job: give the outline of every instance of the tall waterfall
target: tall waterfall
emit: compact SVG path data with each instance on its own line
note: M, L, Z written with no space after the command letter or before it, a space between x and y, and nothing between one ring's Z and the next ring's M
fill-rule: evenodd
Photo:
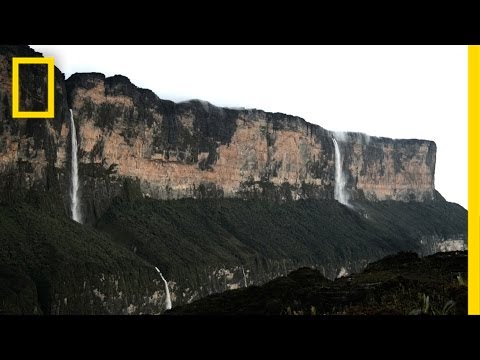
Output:
M166 310L168 310L172 308L171 299L167 281L165 279L160 271L156 266L155 268L160 275L163 281L164 281L166 294L165 309Z
M334 143L335 151L335 183L334 196L336 200L345 205L350 207L350 204L348 202L348 195L345 189L346 185L346 180L342 168L343 160L336 138L332 137Z
M78 148L75 125L72 111L70 108L71 142L72 142L71 159L71 205L72 219L77 222L81 223L81 216L79 206L78 191L79 187L78 168L78 160L77 156Z

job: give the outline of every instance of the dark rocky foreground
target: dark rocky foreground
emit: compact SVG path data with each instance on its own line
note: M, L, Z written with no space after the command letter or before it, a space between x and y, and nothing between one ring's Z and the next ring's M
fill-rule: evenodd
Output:
M327 279L317 270L305 267L292 272L287 276L278 278L263 285L240 289L212 295L189 304L172 309L165 314L176 315L181 314L240 315L319 315L326 314L341 315L432 315L467 314L467 252L449 252L436 254L422 258L413 253L400 253L370 264L362 273L344 277L332 281Z

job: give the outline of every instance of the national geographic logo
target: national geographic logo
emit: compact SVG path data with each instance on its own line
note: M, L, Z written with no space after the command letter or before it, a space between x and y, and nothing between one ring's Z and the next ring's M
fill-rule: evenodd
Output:
M54 118L54 58L52 57L43 58L37 57L12 57L12 118ZM47 65L47 108L43 111L20 111L20 100L19 71L19 65Z

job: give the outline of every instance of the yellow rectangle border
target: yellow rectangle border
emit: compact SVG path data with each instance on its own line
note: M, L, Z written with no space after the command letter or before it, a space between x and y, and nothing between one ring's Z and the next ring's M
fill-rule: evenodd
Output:
M42 58L40 57L12 57L12 118L54 118L54 57L48 57ZM19 64L47 64L47 107L46 111L19 111Z
M480 145L480 46L469 46L468 49L468 315L480 315L480 227L479 196L480 190Z

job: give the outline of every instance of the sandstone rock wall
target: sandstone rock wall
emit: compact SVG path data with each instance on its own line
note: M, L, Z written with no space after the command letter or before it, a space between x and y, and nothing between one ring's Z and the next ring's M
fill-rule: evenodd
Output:
M132 181L141 196L163 199L219 197L266 198L276 200L295 200L303 198L333 199L334 195L335 173L335 157L332 135L338 140L343 159L342 168L347 179L346 189L351 199L421 201L434 200L435 143L424 140L400 140L372 137L356 133L335 134L297 117L258 110L236 110L216 107L208 103L195 100L178 104L160 99L151 91L138 88L125 77L119 75L108 78L98 73L76 74L65 81L62 73L56 69L56 110L54 120L20 120L11 118L11 56L41 56L27 47L6 47L0 48L0 165L2 196L3 200L33 188L54 192L62 199L65 212L69 211L69 196L71 140L68 108L73 108L79 146L81 207L87 222L93 222L105 211L113 197L125 195L125 179ZM44 74L32 72L29 87L38 88L44 85Z
M77 74L67 81L70 102L80 128L81 160L85 165L114 169L116 176L138 179L144 196L166 199L189 197L248 197L257 196L285 200L312 197L324 199L333 199L335 177L333 135L339 142L344 161L342 166L348 180L347 189L353 199L419 201L432 200L434 196L435 143L423 140L399 140L371 137L357 133L336 134L292 116L255 110L237 110L217 108L206 102L194 101L177 104L159 99L149 91L137 88L124 77L118 76L107 78L100 74Z

